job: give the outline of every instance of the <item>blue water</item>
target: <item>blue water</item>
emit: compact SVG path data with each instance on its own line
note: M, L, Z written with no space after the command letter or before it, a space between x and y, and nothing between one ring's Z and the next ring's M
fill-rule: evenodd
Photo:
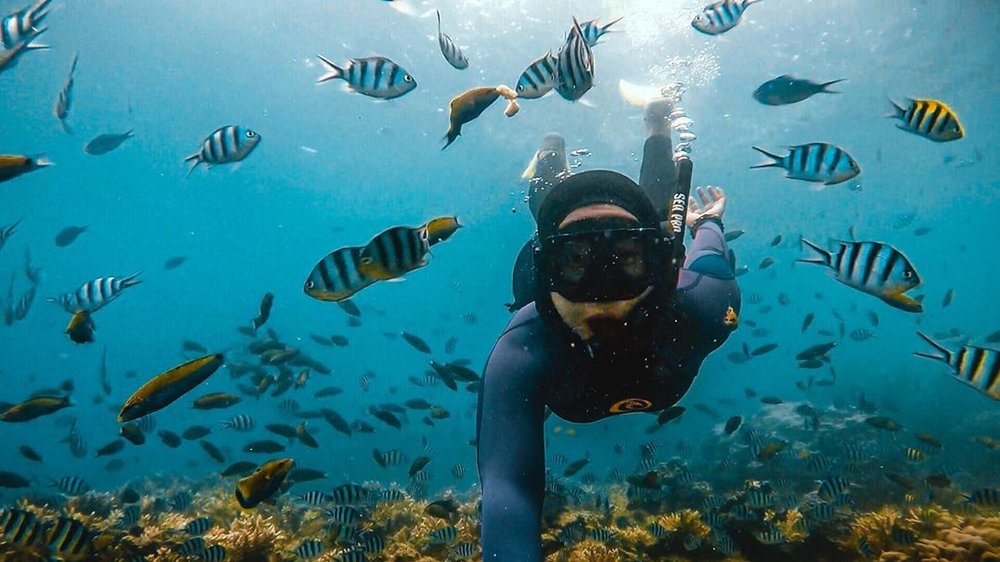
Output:
M970 442L977 435L997 435L998 403L953 381L944 366L911 355L925 348L914 330L932 333L957 328L976 343L999 327L995 294L998 141L996 28L1000 7L996 2L811 2L767 0L751 6L740 26L720 37L703 36L689 27L699 2L437 2L417 5L417 12L441 8L446 32L464 47L472 66L462 73L448 66L437 47L435 18L404 16L378 0L327 2L55 2L44 39L52 50L30 53L0 77L0 153L46 154L56 165L0 185L0 225L25 219L0 254L0 288L14 271L16 299L29 285L20 272L25 249L44 273L39 297L25 320L0 329L0 401L17 402L68 377L75 381L74 408L27 423L0 427L6 470L32 475L43 488L51 477L78 475L100 490L155 472L200 477L220 470L192 441L174 452L152 435L144 447L127 446L123 471L109 474L91 452L117 436L116 410L144 380L181 362L180 341L193 339L214 350L238 349L246 340L234 328L247 325L265 291L276 295L269 327L335 370L280 398L249 398L227 411L198 412L189 403L202 393L236 390L225 370L156 416L158 430L208 424L229 462L249 456L238 452L249 437L219 431L219 422L241 412L256 418L255 438L272 438L261 426L281 420L277 403L290 396L307 408L332 407L350 420L364 416L378 431L346 438L318 419L310 424L323 446L317 451L294 445L289 454L302 466L326 470L330 485L352 480L405 481L406 464L384 472L371 461L371 448L399 448L416 458L422 435L433 445L430 490L475 486L475 394L410 386L407 376L422 376L429 358L382 332L410 331L428 340L438 359L468 358L478 372L507 320L512 260L533 229L519 175L545 132L559 131L570 147L593 151L576 170L612 168L636 177L643 136L641 110L620 100L618 80L642 84L685 83L682 105L694 122L695 183L724 186L730 199L725 225L748 232L732 246L751 272L739 279L744 298L758 292L772 312L747 303L741 320L754 320L771 333L756 338L743 326L706 363L682 405L709 404L722 418L692 412L654 437L670 450L680 438L696 447L729 414L752 415L761 405L743 398L745 387L822 407L865 394L913 431L930 432L953 444L955 468L996 467L996 453ZM473 86L514 83L525 66L548 49L557 49L573 17L626 18L595 49L597 80L584 105L550 97L522 101L520 114L506 119L497 105L468 126L455 144L441 152L449 98ZM430 265L398 283L379 283L353 299L364 310L362 327L350 328L340 307L305 297L301 285L315 262L335 248L362 244L390 225L417 225L440 215L457 215L466 227L434 250ZM799 235L821 242L846 237L851 226L860 238L888 242L904 251L924 278L925 313L907 314L833 281L818 267L797 264ZM828 141L847 149L862 165L861 192L836 185L818 193L774 170L748 170L760 160L751 145L772 150L813 141ZM342 91L338 81L317 86L316 53L338 62L375 53L390 57L414 75L418 89L389 103ZM608 443L641 444L650 417L636 414L573 428L554 417L548 421L549 452L595 459L588 469L604 476L616 465ZM92 278L138 272L144 282L95 315L98 342L78 347L62 334L68 315L42 298L70 291ZM859 343L846 338L833 353L837 385L800 392L794 353L821 340L815 329L838 330L833 309L845 317L847 330L869 327L866 311L875 310L881 319L876 338ZM967 132L963 140L940 145L895 129L887 98L939 98L956 110ZM187 179L184 160L212 130L230 123L258 130L264 140L240 167L199 168ZM786 72L820 81L847 78L833 94L782 107L762 106L749 96L760 83ZM453 416L428 428L414 411L401 431L386 427L364 412L368 405L416 397L446 406ZM68 136L61 131L50 109L75 51L80 55ZM135 138L107 156L89 157L80 147L97 134L135 129ZM74 459L63 442L65 416L74 416L91 453ZM780 343L777 351L736 366L724 358L743 344ZM107 347L113 394L97 404L99 360ZM56 248L52 237L70 223L90 229L68 248ZM322 348L308 340L312 333L347 335L349 348ZM15 453L28 442L46 458L41 468ZM346 392L320 402L311 393L332 383ZM163 261L179 254L189 259L177 270L164 271ZM803 315L817 314L809 336L799 334ZM460 339L453 357L440 351L451 335ZM357 382L368 369L377 373L366 393ZM468 471L457 485L449 471L458 462ZM897 229L894 220L915 212L913 225ZM762 272L756 265L767 256L778 262ZM955 303L942 309L942 297L952 288ZM15 491L0 491L0 501L16 499ZM776 304L779 292L790 296L789 306ZM4 0L4 14L22 6Z

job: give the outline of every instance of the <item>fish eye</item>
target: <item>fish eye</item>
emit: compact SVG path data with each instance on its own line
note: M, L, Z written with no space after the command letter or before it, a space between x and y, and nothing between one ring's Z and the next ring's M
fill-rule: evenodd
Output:
M310 280L306 282L305 287L307 289L312 289L315 287L315 283L311 280Z
M516 89L517 92L520 92L524 90L524 86L522 84L518 84L515 89Z
M248 130L247 132L246 130L246 135L248 138L252 138L256 136L256 133L252 130Z
M412 76L408 75L404 75L404 81L407 82L413 82L413 80Z
M903 275L905 279L909 279L913 277L913 271L911 270L905 270L903 273Z

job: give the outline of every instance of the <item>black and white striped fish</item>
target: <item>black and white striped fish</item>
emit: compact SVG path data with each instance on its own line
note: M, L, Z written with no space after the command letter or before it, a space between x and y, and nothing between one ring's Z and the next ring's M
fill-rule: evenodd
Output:
M244 414L239 414L228 420L222 421L222 427L226 429L232 429L239 432L247 432L252 430L255 426L255 422L253 418Z
M922 282L920 276L905 255L890 245L873 241L837 241L837 249L828 251L802 238L801 242L815 252L814 256L795 261L823 265L831 269L834 278L844 284L876 297L896 308L910 312L922 312L922 302L904 293L919 286Z
M743 14L748 6L761 0L720 0L704 7L702 11L692 21L692 25L696 30L709 35L718 35L730 30L738 24Z
M369 499L369 491L360 485L351 483L347 483L336 487L332 491L333 502L339 505L357 505L367 503Z
M57 96L53 109L53 114L59 121L64 132L69 133L72 131L66 121L72 105L72 90L74 83L74 75L78 62L78 54L74 54L70 70L64 83Z
M468 68L469 62L467 58L451 37L441 32L441 20L440 11L436 9L438 24L438 40L441 51L448 63L455 68L460 70Z
M466 470L463 463L458 463L453 466L452 473L454 478L459 479L463 478Z
M478 554L478 546L472 542L464 542L457 545L454 550L455 556L463 559L472 558Z
M451 543L457 539L458 531L455 526L449 526L429 531L427 536L432 544Z
M580 24L583 36L586 40L589 46L593 47L598 44L600 38L605 34L609 32L611 27L623 19L624 18L620 17L605 25L601 26L598 19L590 20Z
M364 549L358 547L354 547L343 551L335 558L335 562L366 562L367 558L366 558Z
M373 57L350 59L343 67L339 67L324 57L316 55L328 71L317 80L317 84L336 79L343 79L345 83L345 90L385 100L401 97L416 88L416 83L413 77L401 67L386 57L377 56Z
M49 551L55 558L66 559L85 559L93 548L92 539L94 534L85 527L83 523L69 517L60 517L49 530L46 536L46 542Z
M0 542L3 542L23 547L29 547L37 544L42 537L44 531L44 527L33 513L18 509L6 509L0 516Z
M427 255L430 248L427 227L414 228L400 226L390 228L375 236L361 251L358 270L367 278L378 280L394 279L428 264Z
M92 489L83 479L75 476L67 476L57 480L53 480L51 487L55 487L68 496L76 496L84 494L88 492Z
M810 143L805 145L791 146L788 155L780 156L766 151L754 145L754 149L773 160L749 167L753 169L771 167L779 167L785 169L787 178L832 185L846 181L861 173L861 169L855 160L844 150L836 146L826 143Z
M313 268L304 284L304 292L309 296L318 300L335 302L347 299L376 281L364 275L360 272L359 268L363 247L345 247L336 250L323 258Z
M949 349L932 339L924 333L917 331L918 335L934 348L938 353L928 353L916 352L915 355L943 362L951 368L953 376L961 382L972 387L995 400L1000 400L1000 351L994 349L968 345L963 346L956 350Z
M381 451L377 448L373 450L373 457L375 461L380 467L385 468L392 466L398 466L408 461L407 455L406 455L397 449L390 449L385 451Z
M828 501L850 493L852 484L844 478L835 476L831 476L820 482L818 490L818 498Z
M540 98L547 94L555 87L557 59L550 52L543 55L530 64L519 77L515 88L518 98L529 99L535 99Z
M228 554L226 549L221 545L215 545L207 548L198 555L199 558L205 562L222 562L226 559Z
M32 5L5 16L0 24L0 47L7 50L12 49L23 41L30 41L31 36L39 33L38 27L48 14L47 7L51 0L39 0ZM43 45L28 45L27 48L44 49L49 47Z
M323 541L317 540L305 540L294 551L296 555L299 559L307 561L317 557L324 552L324 545Z
M297 499L301 502L314 507L320 507L331 501L331 497L323 492L318 490L314 490L298 495Z
M961 139L964 135L964 130L955 112L943 102L930 99L911 99L905 109L890 100L893 108L893 113L887 116L899 119L898 128L924 137L936 142L946 142Z
M199 151L185 158L185 162L192 162L188 175L200 164L204 162L209 167L215 165L239 162L245 159L261 141L261 136L253 130L237 125L228 125L219 128L207 137L203 142Z
M184 555L194 555L202 553L205 549L205 541L203 537L192 537L176 546L177 553Z
M141 506L137 504L133 504L124 508L123 513L116 526L121 529L130 529L141 519Z
M190 535L197 536L203 536L215 523L213 519L209 517L200 517L191 521L184 526L184 531Z
M6 242L13 234L23 219L19 219L19 220L11 224L7 225L0 225L0 249L2 249Z
M338 505L325 511L325 514L334 522L340 525L349 526L355 526L362 516L361 510L350 505Z
M566 100L575 101L581 98L593 86L595 69L593 55L589 45L583 35L579 24L574 17L572 28L564 44L556 55L556 71L555 90Z
M182 491L174 495L168 502L173 509L179 511L184 511L190 506L193 501L193 498L190 493Z
M54 302L62 305L65 311L71 314L82 311L92 314L119 297L124 290L142 282L138 277L142 272L138 272L123 278L113 277L104 277L95 279L86 283L74 292L67 293L57 298L48 298L48 302Z
M358 534L358 545L368 554L380 554L385 548L385 539L380 533L370 530L366 530Z

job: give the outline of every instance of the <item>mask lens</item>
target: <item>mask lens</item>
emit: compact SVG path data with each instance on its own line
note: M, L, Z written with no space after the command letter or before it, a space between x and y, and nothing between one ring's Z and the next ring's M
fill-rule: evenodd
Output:
M541 245L542 255L540 268L549 289L574 302L605 302L631 299L637 296L653 283L657 254L657 244L661 241L657 229L644 228L640 229L612 229L551 236L543 240Z

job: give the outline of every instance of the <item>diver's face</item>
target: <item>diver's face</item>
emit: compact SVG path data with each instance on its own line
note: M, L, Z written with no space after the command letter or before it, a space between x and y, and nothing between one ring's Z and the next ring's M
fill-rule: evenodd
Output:
M550 298L563 321L584 341L612 338L624 325L624 320L635 307L639 303L651 293L653 287L647 287L642 293L632 299L617 301L579 303L570 301L557 292L550 292ZM586 220L617 218L635 221L638 228L639 223L635 216L619 206L608 204L593 204L572 211L559 225L560 230L573 223Z

